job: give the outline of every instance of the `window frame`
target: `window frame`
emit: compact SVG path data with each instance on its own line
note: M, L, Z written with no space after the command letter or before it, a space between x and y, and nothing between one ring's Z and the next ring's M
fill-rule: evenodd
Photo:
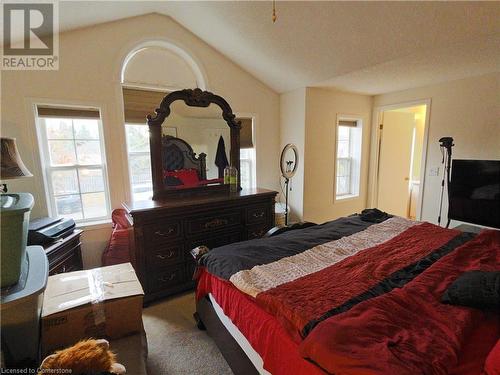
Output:
M363 147L363 121L361 116L343 115L339 115L336 120L335 127L335 143L334 166L333 196L334 202L339 201L345 201L359 198L361 194L361 175ZM356 122L356 126L349 129L349 148L348 157L338 157L339 141L339 130L340 126L346 126L339 123L342 121L351 121ZM338 160L349 160L348 188L348 192L346 193L337 194L338 164ZM359 129L359 134L353 134L354 129ZM355 167L359 169L354 173L355 163L360 163ZM359 145L354 145L354 142L359 142ZM353 155L357 150L358 155ZM357 173L356 181L354 181L355 177Z
M73 219L77 225L90 225L110 220L112 208L111 203L111 198L109 186L109 180L106 151L102 118L102 110L98 107L85 107L74 105L65 105L50 103L50 106L63 109L93 110L99 112L99 118L95 119L98 124L100 152L101 156L101 164L79 164L78 162L72 165L55 166L51 166L50 153L46 129L45 119L50 118L64 118L73 120L76 118L52 116L54 117L40 117L38 113L38 108L47 104L45 103L34 103L35 124L39 149L47 208L49 216L58 216L57 206L54 189L51 177L53 171L75 170L77 174L80 201L82 208L82 215L84 212L82 197L82 193L80 187L80 179L78 169L97 169L102 171L103 181L103 191L105 196L106 206L106 215L97 217L77 219ZM72 141L78 140L73 136ZM71 196L77 194L67 194Z

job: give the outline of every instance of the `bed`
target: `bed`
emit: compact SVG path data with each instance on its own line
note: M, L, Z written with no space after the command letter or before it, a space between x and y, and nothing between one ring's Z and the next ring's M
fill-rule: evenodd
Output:
M453 282L467 271L478 270L489 272L500 271L500 231L486 230L477 235L370 211L363 215L355 215L312 227L284 233L274 237L247 241L213 249L201 258L196 276L197 318L216 342L235 374L393 374L452 374L457 375L498 374L500 366L500 325L498 309L465 307L442 303L442 297Z

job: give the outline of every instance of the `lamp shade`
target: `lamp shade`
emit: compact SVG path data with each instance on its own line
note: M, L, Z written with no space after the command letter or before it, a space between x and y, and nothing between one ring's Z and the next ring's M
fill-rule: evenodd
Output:
M22 161L16 144L16 140L13 138L0 137L0 142L0 179L12 179L24 177L31 177L32 175Z

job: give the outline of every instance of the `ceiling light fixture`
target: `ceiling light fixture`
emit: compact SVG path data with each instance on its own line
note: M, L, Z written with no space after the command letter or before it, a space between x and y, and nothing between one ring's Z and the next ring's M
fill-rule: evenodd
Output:
M273 23L275 23L277 19L276 12L275 0L272 1L273 6L272 15L272 19Z

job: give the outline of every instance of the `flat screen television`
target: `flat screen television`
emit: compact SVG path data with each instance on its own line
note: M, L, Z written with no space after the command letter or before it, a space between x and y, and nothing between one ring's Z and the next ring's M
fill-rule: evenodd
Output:
M453 160L452 164L451 179L449 190L449 203L448 218L465 222L497 228L500 228L500 160Z

